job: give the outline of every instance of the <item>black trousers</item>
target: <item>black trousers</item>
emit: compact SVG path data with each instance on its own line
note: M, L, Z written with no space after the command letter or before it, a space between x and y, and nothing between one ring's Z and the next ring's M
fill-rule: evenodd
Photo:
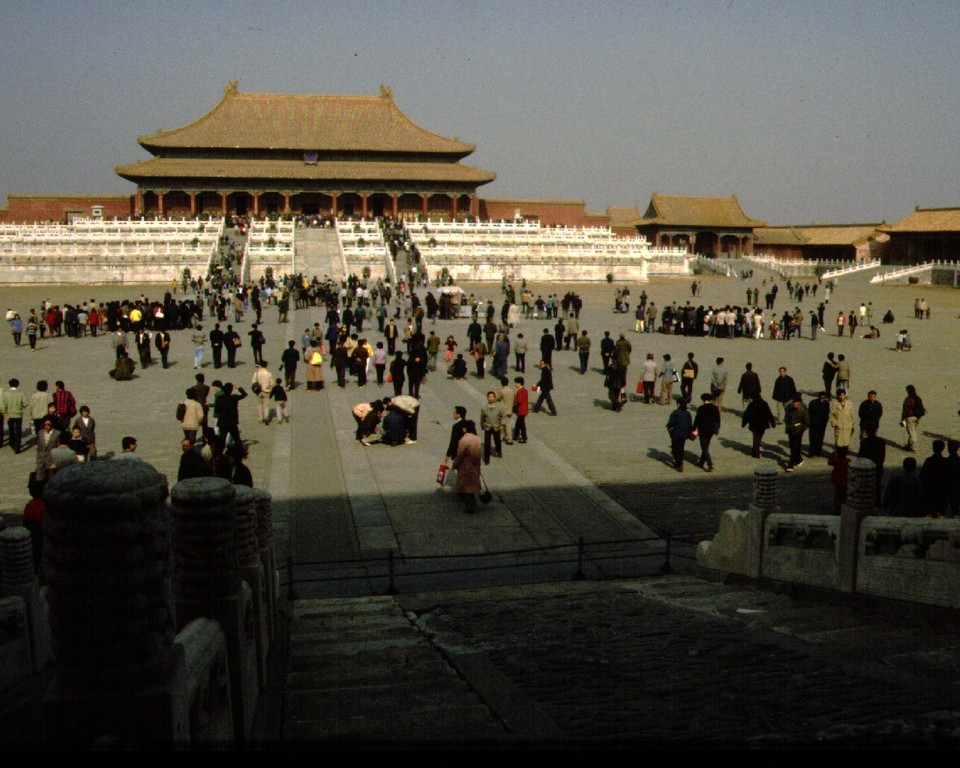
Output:
M496 455L501 457L502 453L501 437L499 429L484 429L484 462L488 463L491 456L491 439L496 449Z
M528 439L525 420L526 420L526 416L516 414L515 417L512 440L517 441L521 440L525 441Z

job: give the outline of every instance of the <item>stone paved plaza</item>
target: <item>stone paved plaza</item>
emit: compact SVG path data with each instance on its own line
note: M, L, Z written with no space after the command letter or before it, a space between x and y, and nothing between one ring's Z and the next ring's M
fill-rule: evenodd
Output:
M749 743L752 734L777 734L796 744L831 725L802 701L836 697L832 712L846 723L864 702L875 702L861 720L872 725L945 708L949 695L924 695L928 678L917 667L921 645L911 628L933 644L926 661L935 671L956 663L954 632L919 621L897 626L873 620L819 604L784 605L768 593L740 589L724 607L706 583L676 582L675 591L692 595L681 608L652 594L663 559L661 539L669 530L675 540L674 570L693 573L692 544L716 533L723 510L747 506L754 467L735 389L745 362L752 362L768 394L779 366L785 366L806 396L820 389L820 367L828 350L848 356L854 406L875 388L885 409L880 434L888 440L887 470L900 466L905 435L897 425L905 384L914 383L927 406L917 455L922 461L935 437L959 435L954 378L960 293L940 287L872 287L864 275L843 278L826 309L826 335L783 342L635 334L633 315L612 313L615 284L532 285L535 295L577 290L585 301L580 322L595 342L588 375L580 376L575 352L554 353L557 415L530 414L528 444L510 446L484 470L495 500L474 516L463 515L455 495L433 480L447 445L453 405L463 404L476 419L491 379L456 382L434 373L422 387L419 441L403 447L363 446L353 439L352 405L387 394L389 389L328 386L318 394L299 386L291 395L291 424L260 425L252 398L241 404L241 426L255 483L273 493L278 561L296 560L296 597L377 600L387 585L382 568L368 561L395 553L398 571L396 616L468 683L470 701L461 711L476 714L476 699L493 724L413 733L408 718L386 728L384 738L486 738L491 732L525 734L534 741L594 738L676 741L696 737L696 721L704 740ZM136 435L141 456L172 479L176 476L181 433L173 413L194 375L188 332L174 332L170 369L152 366L127 383L107 377L113 358L109 338L49 339L33 352L0 337L0 378L18 377L30 393L38 378L61 379L97 420L100 455L118 452L123 434ZM696 403L717 356L725 357L732 386L725 399L721 432L712 449L717 472L702 473L691 449L683 475L672 469L665 426L670 408L631 401L620 414L611 411L600 371L599 341L604 331L625 332L634 347L627 388L633 391L645 353L670 353L679 364L692 351L702 370L693 392ZM314 630L304 629L306 646L293 660L286 738L366 738L361 721L319 716L316 709L358 694L361 688L317 683L309 661L327 664ZM780 505L785 512L829 512L833 501L826 460L809 458L798 472L780 477ZM43 298L65 303L161 294L158 286L0 288L0 302L25 314ZM0 512L18 516L27 500L26 479L36 460L31 436L22 455L0 449ZM832 319L863 301L872 301L878 319L889 307L898 321L881 327L882 339L837 338ZM274 307L265 311L266 356L275 371L284 345L323 318L320 308L291 312L291 323L279 325ZM750 282L703 275L699 304L743 303L747 286L761 286L760 270ZM913 642L906 699L888 695L883 675L873 674ZM783 631L805 644L800 651L773 626L742 619L777 602L782 626L823 613L823 626ZM690 297L690 279L654 280L644 287L658 307ZM254 366L246 343L236 369L213 370L208 351L203 373L249 388ZM575 541L587 540L587 579L638 579L595 586L571 584ZM788 444L781 428L767 432L762 460L784 466ZM537 383L533 366L544 321L527 319L516 329L531 340L526 384ZM865 677L848 669L865 646L884 659ZM368 625L366 643L397 659L397 652L377 623ZM590 557L590 542L615 542L626 559ZM424 326L465 342L467 320ZM902 326L911 329L913 352L896 353L893 333ZM326 610L345 618L361 614L356 604L330 601ZM913 320L912 304L916 296L928 298L931 320ZM499 285L463 286L500 306ZM369 670L367 683L382 686L394 672L387 666ZM839 661L812 650L826 638L844 653ZM539 562L530 551L551 547L564 554ZM493 704L522 693L515 711ZM303 612L322 611L322 601L303 600ZM758 691L776 710L775 718L758 703ZM461 665L445 643L470 656ZM801 306L805 314L820 301L807 298ZM794 306L781 294L776 310ZM498 588L468 594L469 587ZM635 301L642 286L629 285Z
M711 447L717 471L709 475L696 468L692 442L684 475L672 470L665 424L671 407L630 402L620 414L611 411L600 371L599 341L605 330L626 333L634 348L627 389L633 391L645 353L669 353L678 365L692 351L702 370L693 392L696 404L718 355L725 357L733 391L746 362L752 362L769 396L778 367L785 365L806 397L820 389L820 368L827 351L845 354L851 365L851 395L855 408L872 387L885 407L880 433L888 442L887 469L899 466L905 436L897 421L906 383L914 383L927 405L917 457L924 458L934 437L957 435L957 395L950 370L956 358L960 293L949 289L912 286L876 287L859 275L842 279L827 308L825 336L788 341L700 338L633 333L633 315L612 313L615 284L532 285L535 295L577 290L585 300L580 323L595 341L588 374L580 376L574 352L555 353L556 419L545 413L528 416L529 444L504 447L504 459L494 461L485 474L499 501L473 519L461 514L452 494L440 491L433 480L447 444L452 407L461 403L476 420L491 380L474 377L458 383L437 372L423 385L419 443L401 448L364 447L353 440L352 405L389 393L389 387L328 386L321 394L299 387L291 394L291 424L257 424L253 397L241 404L241 427L256 485L271 490L279 507L290 504L291 554L303 561L396 550L404 556L454 554L566 543L582 535L595 540L645 535L647 529L691 542L714 534L723 509L745 507L755 460L749 457L750 433L740 426L740 401L732 390L725 398L721 431ZM180 436L174 408L193 381L192 350L187 331L173 333L170 369L155 364L129 382L115 382L106 375L113 358L109 337L45 340L36 351L14 347L9 334L0 340L0 378L19 377L25 391L32 392L37 378L63 379L80 404L87 403L97 421L100 455L118 452L123 434L136 435L140 454L172 479L176 475ZM160 294L159 286L0 288L0 302L23 313L42 298L74 302ZM830 511L831 492L825 461L817 458L781 481L783 511ZM878 318L890 307L898 322L881 327L882 339L838 338L830 319L863 301L872 301ZM27 499L26 478L35 461L32 437L19 457L2 450L2 513L19 513ZM264 314L267 357L275 371L285 343L322 318L319 308L291 312L291 323L279 325L274 308ZM753 281L704 276L698 303L717 305L743 301L746 287L761 280L759 269ZM246 344L235 369L214 370L208 353L203 368L208 383L216 377L249 388L254 366ZM690 297L689 279L651 281L645 288L658 307ZM526 319L517 328L529 341L527 385L535 383L538 340L546 322ZM787 440L780 427L765 434L762 461L785 464ZM425 327L465 342L467 321L456 320ZM894 351L894 330L909 327L915 344L910 354ZM923 294L933 307L930 321L913 320L912 301ZM500 286L484 284L464 288L498 304ZM805 299L802 310L813 308L818 300ZM568 490L576 493L576 504L563 498ZM776 309L788 307L782 291ZM245 341L248 321L237 327ZM642 288L632 284L633 299Z

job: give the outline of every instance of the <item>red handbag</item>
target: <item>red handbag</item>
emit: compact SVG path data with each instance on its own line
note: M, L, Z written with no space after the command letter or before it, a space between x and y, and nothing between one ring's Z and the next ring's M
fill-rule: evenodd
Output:
M437 483L442 486L444 485L446 476L448 471L448 465L444 463L440 465L437 473L436 480Z

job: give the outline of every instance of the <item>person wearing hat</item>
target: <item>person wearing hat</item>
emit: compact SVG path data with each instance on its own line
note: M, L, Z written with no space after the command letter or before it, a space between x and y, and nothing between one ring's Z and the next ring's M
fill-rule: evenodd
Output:
M801 452L803 435L810 425L810 419L809 414L802 401L801 393L795 393L786 411L784 417L785 430L788 437L790 452L790 457L786 471L791 472L803 465Z

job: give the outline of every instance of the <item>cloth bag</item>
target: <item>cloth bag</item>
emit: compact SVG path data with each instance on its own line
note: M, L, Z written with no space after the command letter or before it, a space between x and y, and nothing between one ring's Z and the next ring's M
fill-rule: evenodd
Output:
M492 500L492 494L487 486L485 481L481 475L481 490L479 494L479 500L484 504L489 504Z

